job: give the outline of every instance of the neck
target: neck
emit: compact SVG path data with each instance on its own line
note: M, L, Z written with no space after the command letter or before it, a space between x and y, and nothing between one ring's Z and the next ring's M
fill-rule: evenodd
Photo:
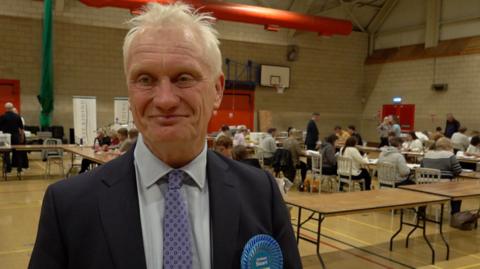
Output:
M173 168L179 168L185 166L198 156L202 151L204 147L204 139L201 139L192 143L167 143L163 144L156 143L152 143L144 138L144 142L148 149L158 158L166 164Z

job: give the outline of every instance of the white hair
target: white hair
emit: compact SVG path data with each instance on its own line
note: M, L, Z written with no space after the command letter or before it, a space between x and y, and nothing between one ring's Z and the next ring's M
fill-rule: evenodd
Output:
M191 6L180 2L172 4L164 5L157 3L149 3L143 9L143 13L133 18L127 22L131 27L124 40L123 49L124 66L125 70L130 47L137 34L147 27L160 28L167 26L171 26L179 28L190 28L198 37L204 51L203 52L206 57L208 65L215 76L222 72L222 58L219 46L218 33L213 27L213 23L216 19L209 13L200 13Z

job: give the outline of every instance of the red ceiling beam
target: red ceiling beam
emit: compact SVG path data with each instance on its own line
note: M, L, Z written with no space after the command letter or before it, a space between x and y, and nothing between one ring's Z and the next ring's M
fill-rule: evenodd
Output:
M272 25L281 28L289 28L304 31L316 32L322 35L349 35L352 30L352 24L350 21L317 16L313 16L282 10L241 4L211 1L193 0L186 0L181 2L190 4L204 12L212 12L217 19L231 21L264 25L266 29L270 29ZM130 9L131 11L136 10L152 0L79 0L83 3L89 6L100 8L101 7L113 7ZM174 0L155 0L159 3L166 4L177 2Z

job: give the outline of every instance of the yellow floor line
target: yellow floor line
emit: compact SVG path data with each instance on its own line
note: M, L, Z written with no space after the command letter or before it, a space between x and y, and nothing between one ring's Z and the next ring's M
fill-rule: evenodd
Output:
M480 267L480 263L475 263L477 264L472 264L465 266L460 267L456 267L456 269L464 269L471 268Z
M350 218L346 217L338 217L338 218L346 220L352 222L360 224L374 229L383 231L388 233L392 233L392 230L390 230L383 228L382 227L370 224Z
M22 249L6 251L0 251L0 255L6 255L19 253L23 253L32 251L33 248L29 248L25 249Z

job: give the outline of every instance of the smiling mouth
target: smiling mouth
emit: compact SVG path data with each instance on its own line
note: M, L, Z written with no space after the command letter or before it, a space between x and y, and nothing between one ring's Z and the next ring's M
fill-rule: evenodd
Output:
M152 115L154 116L149 116L149 118L163 125L169 125L174 124L180 120L188 117L185 115Z

